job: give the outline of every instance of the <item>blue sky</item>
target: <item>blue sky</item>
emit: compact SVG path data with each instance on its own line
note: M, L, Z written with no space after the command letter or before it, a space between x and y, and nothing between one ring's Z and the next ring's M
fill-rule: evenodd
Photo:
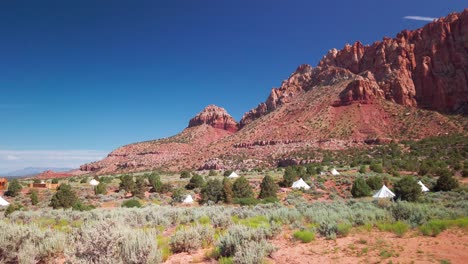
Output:
M222 106L237 120L247 111L266 99L271 88L276 87L300 64L307 63L314 66L329 49L342 47L357 40L369 44L386 36L393 36L401 30L421 27L428 22L402 18L406 16L441 17L464 8L463 1L426 0L422 1L377 1L373 0L339 1L219 1L192 0L154 1L86 1L18 1L0 2L0 118L2 125L0 131L0 172L30 166L73 166L105 156L111 150L128 143L170 136L184 130L189 119L210 103Z

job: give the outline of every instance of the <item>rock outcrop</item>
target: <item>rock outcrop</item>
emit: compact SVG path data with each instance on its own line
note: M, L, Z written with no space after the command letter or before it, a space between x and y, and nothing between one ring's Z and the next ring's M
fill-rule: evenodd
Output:
M459 112L467 114L468 108L468 8L461 13L453 13L444 18L438 19L420 29L412 31L404 30L394 38L386 38L371 45L364 45L360 42L356 42L352 45L346 45L342 50L332 49L323 58L315 68L308 65L301 65L278 89L273 89L266 101L244 115L240 123L241 128L262 116L274 110L279 106L291 101L293 97L303 91L307 91L319 85L329 85L343 80L355 79L340 94L335 106L348 105L354 102L369 103L377 99L383 99L407 106L419 107L448 113Z
M236 132L238 129L238 125L232 116L229 115L225 109L214 105L210 105L205 108L193 118L189 122L189 127L200 126L198 125L206 124L211 126L215 128L222 129L231 132Z

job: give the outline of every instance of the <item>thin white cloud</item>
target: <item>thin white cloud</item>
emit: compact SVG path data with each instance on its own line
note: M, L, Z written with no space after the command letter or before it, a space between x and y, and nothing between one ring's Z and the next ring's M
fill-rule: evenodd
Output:
M424 21L428 21L431 22L435 20L436 18L420 16L406 16L402 18L410 20Z
M13 160L17 160L20 158L14 155L7 155L6 158L6 160L13 161Z
M58 167L77 168L82 164L99 160L105 157L109 153L105 151L89 150L0 150L0 172L7 172L25 168L28 167Z

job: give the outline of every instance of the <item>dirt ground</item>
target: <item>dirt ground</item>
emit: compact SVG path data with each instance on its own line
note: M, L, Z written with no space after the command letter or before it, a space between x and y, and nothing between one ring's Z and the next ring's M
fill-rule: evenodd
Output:
M318 263L322 264L331 263L448 263L457 264L468 263L468 237L465 230L457 229L451 229L441 233L436 237L421 236L415 231L410 232L401 238L392 233L376 231L369 232L363 231L354 231L347 237L330 240L319 238L309 243L302 243L292 240L290 232L281 234L271 241L278 249L271 257L267 259L267 263L307 264ZM166 262L175 264L180 263L215 263L217 262L204 256L212 249L197 250L193 254L184 253L172 255Z

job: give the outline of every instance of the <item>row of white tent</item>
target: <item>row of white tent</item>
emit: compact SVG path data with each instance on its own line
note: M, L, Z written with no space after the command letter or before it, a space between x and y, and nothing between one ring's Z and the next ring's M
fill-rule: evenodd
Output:
M381 189L375 194L374 193L373 198L391 198L395 197L395 194L391 191L384 185L383 185ZM429 192L429 188L428 188L420 181L418 181L418 185L422 186L421 187L421 191L424 192Z
M373 198L391 198L395 197L395 194L391 191L384 185L383 185L381 189L376 193L373 196ZM299 189L304 188L302 189L309 190L310 186L301 178L297 181L293 182L292 186L290 186L294 189ZM418 181L418 183L421 187L421 191L423 192L427 192L430 190L420 181Z

